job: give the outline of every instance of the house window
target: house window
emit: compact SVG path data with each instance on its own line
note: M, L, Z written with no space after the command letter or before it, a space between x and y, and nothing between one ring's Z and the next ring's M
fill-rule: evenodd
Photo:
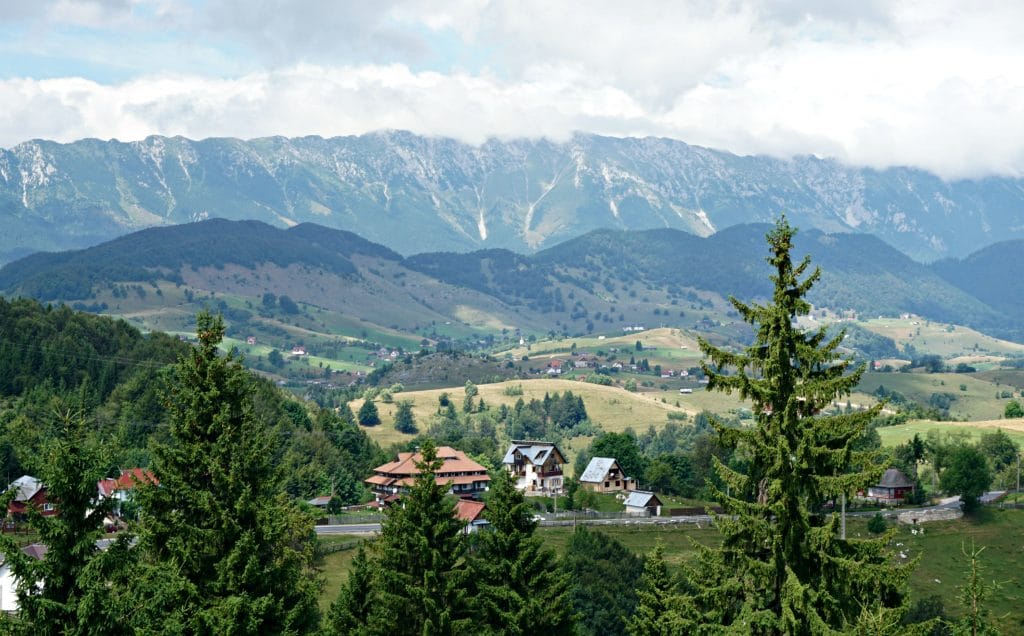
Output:
M54 505L51 503L44 503L43 508L43 510L47 512L52 511L55 509Z
M618 480L615 481L615 486L618 487L620 486L620 481Z

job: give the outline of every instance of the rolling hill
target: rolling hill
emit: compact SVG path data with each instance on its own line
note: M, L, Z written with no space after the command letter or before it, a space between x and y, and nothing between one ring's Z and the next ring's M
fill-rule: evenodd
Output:
M458 340L470 348L517 340L522 335L622 334L624 328L667 326L742 341L747 333L726 299L730 294L749 301L769 293L763 238L769 226L742 224L703 238L677 230L597 231L531 255L491 249L468 253L439 252L406 257L351 233L306 223L282 230L260 222L217 220L140 231L85 250L30 256L0 268L0 290L9 295L22 295L126 317L145 328L188 333L195 310L205 305L218 309L229 319L230 336L244 341L249 335L280 348L300 343L334 351L357 340L416 350L422 338L434 343ZM985 332L1011 336L1023 333L1019 312L1004 312L950 283L930 267L916 263L875 237L857 234L827 234L814 230L799 233L795 254L810 254L823 276L810 297L821 317L913 314L935 321L970 325ZM873 336L857 330L851 342L867 343ZM870 355L889 357L895 345L891 344Z

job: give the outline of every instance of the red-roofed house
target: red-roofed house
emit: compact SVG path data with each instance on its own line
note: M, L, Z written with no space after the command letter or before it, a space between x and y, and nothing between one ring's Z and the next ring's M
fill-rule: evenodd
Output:
M456 517L466 522L464 532L468 534L475 532L483 526L488 524L487 520L483 518L482 514L486 506L483 502L466 499L459 499L456 503L454 512Z
M447 446L437 447L437 456L443 463L435 475L437 484L448 485L450 493L460 497L477 497L488 489L490 478L486 468L470 459L462 452ZM376 496L378 503L382 502L390 495L398 494L410 487L419 473L416 463L422 461L421 453L399 453L395 461L374 468L374 475L364 480Z
M131 499L134 488L139 484L149 483L155 485L160 483L151 471L141 468L123 469L118 477L104 479L97 482L98 496L101 500L111 498L115 500L113 513L120 515L123 503Z

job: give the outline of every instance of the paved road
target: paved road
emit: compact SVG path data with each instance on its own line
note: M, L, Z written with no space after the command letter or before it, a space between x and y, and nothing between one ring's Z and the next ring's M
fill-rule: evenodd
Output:
M646 517L601 519L581 515L575 519L555 519L539 521L540 526L603 525L632 525L647 524L658 525L681 524L697 524L704 525L712 523L709 515L700 515L669 517ZM363 523L346 525L326 525L316 526L316 533L320 535L345 534L368 534L380 532L380 523ZM938 510L959 507L959 496L942 499L938 505L917 509L920 510ZM980 499L982 503L990 503L1003 495L1004 491L992 491L984 494ZM864 511L848 512L847 516L873 516L877 511ZM892 509L892 512L905 512L915 508Z

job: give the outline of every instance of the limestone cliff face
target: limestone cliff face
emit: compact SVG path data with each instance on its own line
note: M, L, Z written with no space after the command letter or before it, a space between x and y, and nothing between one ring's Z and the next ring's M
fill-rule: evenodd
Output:
M783 160L765 157L742 157L666 139L611 138L579 134L563 144L542 140L489 141L480 147L396 131L341 138L188 139L155 137L132 143L88 139L68 144L32 140L0 153L0 262L35 251L81 247L147 227L213 218L254 219L284 227L307 221L354 232L406 254L440 250L463 251L493 247L530 253L599 228L628 229L674 228L703 236L736 224L769 221L782 210L801 228L872 233L919 261L966 254L999 240L1024 237L1024 180L997 178L946 183L934 175L910 169L868 170L810 157Z

